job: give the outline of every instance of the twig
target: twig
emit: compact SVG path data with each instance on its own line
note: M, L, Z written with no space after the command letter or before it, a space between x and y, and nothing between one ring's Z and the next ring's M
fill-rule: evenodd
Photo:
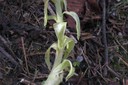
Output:
M35 85L37 84L33 83L32 82L25 79L21 79L20 83L27 85Z
M103 36L104 50L105 62L104 75L105 76L107 76L107 67L105 66L108 66L108 48L107 43L106 30L106 10L107 12L106 7L106 0L102 0L103 4L102 2L103 7L103 11L102 14L103 12L102 19L102 32Z
M0 35L0 42L4 44L2 45L10 52L10 56L11 54L13 58L16 57L16 56L12 50L9 45L10 45L10 43Z
M88 70L88 68L83 72L85 73L81 73L80 77L77 83L77 85L80 85L80 83L83 79L85 75Z
M1 53L5 56L0 56L0 57L9 61L15 65L18 66L18 62L16 61L15 60L12 56L8 53L1 47L0 48L0 53Z
M116 53L116 56L119 57L120 61L121 61L125 64L123 65L126 65L128 69L128 62L123 56L118 53Z
M128 52L128 51L123 47L128 45L128 42L125 42L121 44L122 43L117 42L118 44L119 45L109 46L108 49L113 49L119 47L121 47L127 54Z
M120 42L116 39L115 40L120 47L124 50L124 52L128 53L128 52Z
M21 37L22 48L24 56L26 69L27 71L28 74L29 72L27 61L27 57L25 48L24 41L23 37Z
M107 67L109 71L115 75L116 77L120 78L121 75L117 73L111 68L109 66Z

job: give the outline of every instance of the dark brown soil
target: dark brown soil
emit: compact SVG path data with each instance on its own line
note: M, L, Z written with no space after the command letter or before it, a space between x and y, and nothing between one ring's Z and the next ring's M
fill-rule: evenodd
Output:
M68 10L76 12L80 18L81 26L81 37L71 54L69 59L74 63L74 62L79 60L80 65L75 66L77 75L73 76L68 82L63 81L61 85L127 85L128 83L124 84L125 80L127 83L128 73L128 16L128 4L125 0L120 2L111 0L106 1L106 18L105 16L106 23L105 28L106 26L106 39L108 51L107 56L108 54L108 60L106 65L106 53L105 49L106 49L104 41L104 35L102 29L104 24L103 23L103 4L102 0L67 0L68 4ZM41 85L42 82L45 81L49 73L49 71L45 63L44 59L44 55L47 49L52 43L56 41L56 37L52 28L51 27L52 22L49 22L47 27L43 27L43 18L44 14L43 11L44 5L43 0L0 0L0 85ZM75 23L71 17L65 17L68 23L68 28L70 31L70 35L76 36L75 27ZM51 55L54 55L54 52L51 52ZM51 6L53 10L55 8Z

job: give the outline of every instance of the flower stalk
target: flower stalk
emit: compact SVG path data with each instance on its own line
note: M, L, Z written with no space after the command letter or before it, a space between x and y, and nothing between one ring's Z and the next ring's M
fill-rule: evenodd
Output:
M65 14L72 16L76 22L77 39L79 39L80 35L80 22L78 17L76 13L74 12L68 12L67 9L67 5L66 0L51 0L55 6L56 10L56 15L53 15L49 16L48 13L47 8L48 10L48 4L49 0L45 0L44 11L45 15L44 13L44 26L48 25L47 24L47 21L50 19L54 19L56 23L53 24L53 27L57 38L57 42L53 43L47 50L45 54L45 61L50 71L51 71L47 79L42 85L59 85L62 81L64 77L64 72L67 71L69 72L66 77L66 81L71 77L74 75L75 70L70 60L66 59L69 55L70 51L71 52L75 45L75 41L71 38L65 35L65 32L67 28L67 22L64 22L63 15L64 17L64 13ZM53 49L56 51L55 58L53 66L51 65L50 58L50 50ZM63 13L62 9L66 10Z

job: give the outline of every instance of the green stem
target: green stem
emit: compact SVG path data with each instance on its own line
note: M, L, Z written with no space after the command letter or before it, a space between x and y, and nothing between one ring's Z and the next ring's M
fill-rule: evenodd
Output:
M63 22L63 14L61 4L61 0L56 0L55 4L57 17L57 22Z
M59 49L56 53L56 55L53 67L47 79L44 84L45 85L58 85L62 82L63 78L63 74L56 72L56 70L54 70L61 62L62 61L63 53L64 49ZM60 75L59 76L59 74L60 74Z
M62 74L58 72L55 71L57 70L52 70L49 75L47 79L44 83L43 85L59 85L63 80L63 72Z
M52 70L54 70L54 68L55 68L61 63L63 55L64 51L63 53L64 49L59 49L57 53L56 51L56 55L54 63Z

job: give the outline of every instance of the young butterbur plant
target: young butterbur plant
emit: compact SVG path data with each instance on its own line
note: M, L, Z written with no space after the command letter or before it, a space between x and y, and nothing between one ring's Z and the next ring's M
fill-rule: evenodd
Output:
M67 71L69 72L66 77L66 81L75 74L75 70L70 60L66 59L69 55L69 54L72 50L74 48L75 42L73 39L65 35L65 32L67 28L66 25L67 27L67 22L65 22L63 18L64 18L64 14L66 14L72 16L76 22L77 38L79 41L80 33L80 23L79 18L75 12L68 12L67 9L67 5L66 0L51 0L51 1L55 6L56 15L53 15L49 16L48 13L48 6L49 0L45 0L44 9L44 14L45 12L44 19L44 26L48 25L47 24L47 21L52 19L56 21L55 22L53 25L54 30L57 38L57 42L53 43L47 50L45 54L45 61L50 71L51 71L46 81L41 85L59 85L62 81L64 76L64 72ZM57 52L55 54L55 58L53 66L51 66L50 57L50 50L53 49ZM62 9L66 10L63 13Z

